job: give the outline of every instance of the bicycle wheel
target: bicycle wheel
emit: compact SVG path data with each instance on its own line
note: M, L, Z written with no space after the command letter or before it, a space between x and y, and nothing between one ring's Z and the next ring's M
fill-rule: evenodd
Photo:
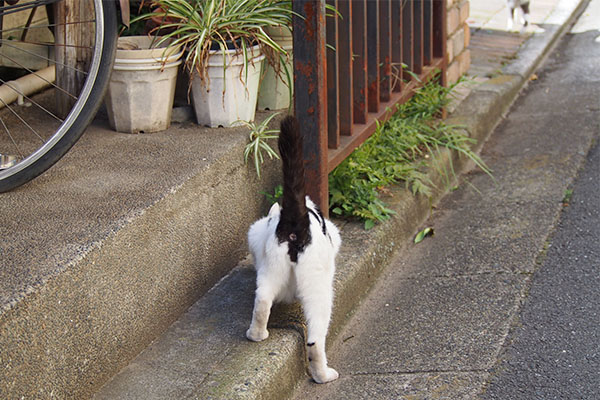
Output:
M0 192L8 191L33 179L51 167L74 145L91 121L101 104L113 66L117 32L115 0L42 0L50 6L33 8L41 0L22 0L13 6L14 0L0 7L3 20L0 24L0 119Z

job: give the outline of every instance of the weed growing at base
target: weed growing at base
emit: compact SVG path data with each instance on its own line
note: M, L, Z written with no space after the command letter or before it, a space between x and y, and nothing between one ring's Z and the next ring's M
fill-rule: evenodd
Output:
M424 171L428 160L443 148L451 149L471 159L489 175L490 172L478 155L470 150L475 141L466 135L463 127L445 124L440 118L442 109L450 102L452 91L456 85L446 88L439 85L434 80L416 91L411 100L400 106L392 118L384 124L378 125L374 134L360 147L332 171L329 176L330 208L332 213L341 216L357 217L365 222L365 229L373 227L376 221L386 220L393 213L380 198L380 194L386 186L404 182L413 194L430 196L433 184ZM451 167L450 174L455 174Z

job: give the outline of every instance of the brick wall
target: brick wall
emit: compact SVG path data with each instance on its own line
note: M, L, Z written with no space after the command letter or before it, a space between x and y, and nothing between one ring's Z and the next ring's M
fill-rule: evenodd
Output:
M468 69L471 63L470 54L468 47L470 36L469 28L466 22L469 16L469 0L447 0L447 19L447 60L448 64L446 76L448 84L456 82Z

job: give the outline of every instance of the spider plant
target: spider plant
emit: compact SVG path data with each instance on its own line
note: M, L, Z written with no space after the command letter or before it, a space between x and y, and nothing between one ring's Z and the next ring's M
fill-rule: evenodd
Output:
M267 58L279 61L279 54L286 54L285 50L264 31L266 26L291 25L292 17L291 0L153 0L153 12L138 17L139 19L150 18L163 21L157 29L166 33L158 40L163 41L172 40L170 47L185 50L184 62L192 80L194 71L203 82L207 79L208 60L210 55L220 49L223 59L223 70L227 68L228 58L226 50L236 50L236 54L242 54L244 61L244 69L247 74L248 64L257 55L252 52L251 47L258 45Z
M268 129L268 126L272 119L280 113L275 113L266 118L265 120L258 124L247 121L237 121L250 128L249 139L249 143L245 146L244 157L246 164L251 154L253 156L255 168L257 175L260 179L261 174L260 170L261 166L264 161L263 151L268 155L270 159L278 159L280 158L277 152L268 144L267 140L278 138L279 131L275 129Z

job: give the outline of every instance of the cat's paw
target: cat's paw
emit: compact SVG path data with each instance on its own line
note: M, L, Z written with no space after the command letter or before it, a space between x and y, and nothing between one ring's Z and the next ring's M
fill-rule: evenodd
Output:
M269 334L268 330L264 329L266 330L261 331L250 328L251 329L248 329L246 333L246 337L250 340L256 342L262 341L268 338Z
M318 371L311 371L311 374L316 383L320 384L330 382L339 378L339 374L336 370L332 368L327 367L322 370L317 372Z

